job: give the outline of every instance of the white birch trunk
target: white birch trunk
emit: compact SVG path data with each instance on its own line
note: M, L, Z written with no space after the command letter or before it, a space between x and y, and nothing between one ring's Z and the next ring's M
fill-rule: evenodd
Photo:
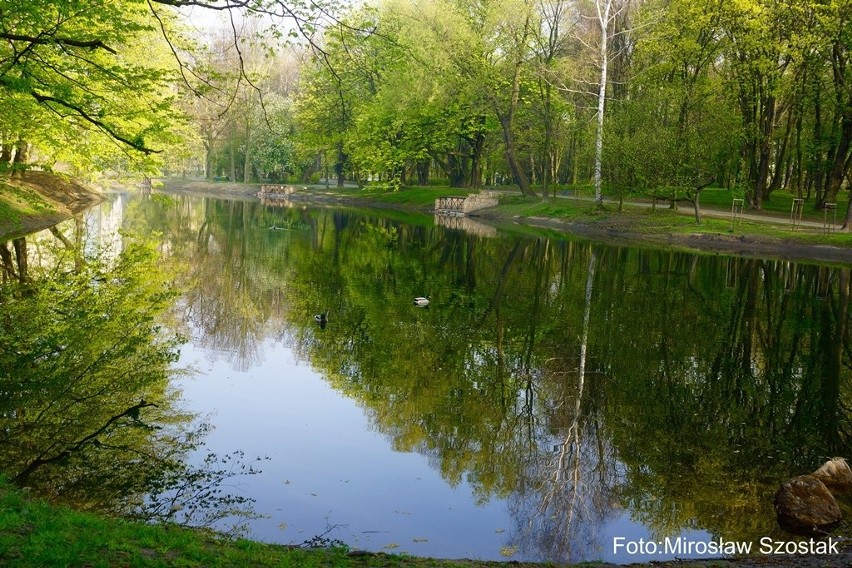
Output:
M601 36L600 41L600 63L601 67L600 84L598 100L597 129L595 148L594 180L595 186L595 202L598 207L602 207L603 202L602 191L602 161L605 105L607 78L608 50L608 33L610 12L612 5L612 0L596 0L596 5Z

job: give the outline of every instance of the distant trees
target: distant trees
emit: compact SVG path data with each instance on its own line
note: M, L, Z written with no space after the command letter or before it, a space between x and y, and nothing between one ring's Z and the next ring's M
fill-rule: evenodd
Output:
M820 206L848 185L852 151L849 47L852 3L842 0L800 2L755 0L730 4L716 0L561 0L478 2L394 0L354 12L325 34L316 72L305 74L302 93L309 97L334 84L337 95L309 101L312 115L338 105L348 116L335 130L349 174L411 183L417 170L441 171L452 186L476 186L483 183L513 182L531 196L537 184L595 181L596 198L605 184L623 191L692 196L708 181L740 189L755 210L778 189L794 192Z
M185 98L185 110L195 125L204 147L205 176L209 179L224 177L233 182L249 183L262 180L281 181L296 170L292 96L298 75L299 50L282 50L274 54L268 51L250 25L235 33L232 29L221 28L212 33L206 46L193 54L195 65L205 78L196 95Z
M440 179L458 188L515 182L526 195L550 194L552 184L594 184L598 200L605 189L649 194L692 195L709 180L739 190L756 210L778 190L793 192L820 208L848 187L852 163L852 25L852 3L848 0L745 0L733 3L716 0L451 0L390 0L352 8L339 18L321 10L313 15L279 2L221 3L214 0L109 0L94 7L80 1L30 4L0 0L0 164L19 165L30 153L46 165L66 161L83 168L125 167L148 168L179 152L178 147L194 137L205 149L206 174L244 181L311 176L324 168L340 185L345 178L380 180L392 187ZM218 39L189 42L176 7L241 10L245 20L232 15ZM295 24L296 35L309 39L313 58L286 46L281 19ZM184 115L191 116L197 135L185 129ZM251 24L253 16L268 18L265 25Z
M238 79L228 83L199 53L200 45L191 40L179 8L194 7L230 14L229 43L233 51L240 51L242 18L263 17L274 23L285 19L297 22L304 35L312 33L302 9L277 2L222 2L218 0L110 0L94 3L81 0L32 2L0 1L0 166L21 168L33 156L44 166L65 163L83 172L111 169L152 170L180 154L196 137L186 126L187 109L192 108L201 125L201 138L208 149L235 116L242 117L239 129L243 139L242 170L252 172L257 166L252 162L254 132L259 132L259 91L237 88L246 84L253 69L238 55L236 65L226 70ZM264 33L277 42L282 35L275 26ZM224 120L225 110L239 103L242 108ZM216 94L220 88L229 92Z

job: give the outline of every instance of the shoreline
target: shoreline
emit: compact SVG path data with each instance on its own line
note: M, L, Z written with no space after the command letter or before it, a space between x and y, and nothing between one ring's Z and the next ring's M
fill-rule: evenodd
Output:
M570 235L597 240L619 246L634 246L647 245L669 249L673 248L682 249L688 252L759 258L771 258L781 260L852 264L852 248L839 247L831 245L815 245L792 240L786 240L750 235L727 235L719 233L696 233L689 235L669 233L644 233L617 228L542 217L513 217L503 216L498 213L494 215L471 215L471 218L501 222L510 222L548 229L553 229Z
M751 233L693 232L674 232L652 227L641 230L642 213L619 213L608 217L594 218L587 215L578 219L536 215L518 215L504 210L499 206L470 213L469 218L496 228L528 227L558 232L570 236L597 241L615 246L645 247L681 250L685 252L834 264L852 264L852 247L812 243L794 232L788 237L769 236ZM0 237L7 240L45 229L103 200L102 194L77 182L42 172L28 172L24 180L29 188L36 190L56 205L53 210L33 215L26 215L14 223L0 223ZM431 205L391 202L376 199L376 194L352 195L353 187L341 191L323 186L297 186L300 190L279 201L312 205L361 207L381 210L414 211L426 214L433 213ZM260 185L223 182L209 182L204 180L166 178L156 190L163 193L245 201L257 201ZM709 217L725 213L705 208L702 213ZM778 225L779 221L768 216L765 221ZM583 200L565 199L578 205Z
M787 238L746 233L737 234L714 232L677 233L663 230L637 231L635 214L620 213L609 219L566 219L550 216L522 216L504 212L498 207L470 213L467 217L499 228L514 225L526 226L556 231L567 235L599 241L617 246L650 246L655 248L680 249L688 252L823 263L852 264L852 248L825 244L813 244L792 234ZM432 206L383 202L368 194L361 196L348 195L333 188L297 186L300 190L284 198L278 198L282 202L297 202L305 204L352 206L432 213ZM260 186L215 182L167 180L163 192L169 193L244 200L255 199ZM708 217L724 217L727 212L704 208L701 213ZM778 224L778 220L767 215L764 222ZM683 217L691 217L692 213L682 212Z
M629 231L630 224L602 223L596 219L586 222L544 217L527 217L505 214L496 209L484 211L470 218L498 224L512 224L550 229L583 238L598 240L620 246L662 246L678 250L683 248L707 254L740 254L746 256L773 256L760 253L763 246L784 258L784 254L792 254L791 260L852 263L852 248L828 247L798 243L793 246L782 241L764 242L758 237L735 236L720 234L698 234L690 236ZM627 567L702 568L729 566L733 568L770 568L792 566L806 568L852 566L852 540L840 540L840 551L835 554L813 554L779 555L756 553L750 556L657 560L651 559L625 564L616 564L594 561L572 564L539 563L524 561L488 561L418 557L410 557L381 553L353 551L341 553L346 562L334 566L409 566L416 568L457 566L461 568L519 566L528 568L550 566ZM427 207L371 201L370 196L358 197L329 193L298 193L294 201L306 204L351 206L390 210L429 212ZM197 188L162 189L164 193L248 200L254 200L252 186L233 187L218 193L200 183ZM29 523L19 531L23 540L28 533ZM3 532L17 539L17 533L13 527ZM286 547L274 547L278 554L286 555ZM80 533L75 537L84 540L92 536ZM322 551L309 551L313 555L329 554ZM124 522L104 518L105 523ZM168 524L157 528L169 530ZM737 246L748 250L735 251ZM795 255L805 253L809 255L801 257ZM830 249L826 255L822 249ZM4 564L0 552L0 564Z
M339 568L367 568L380 566L390 568L581 568L843 568L852 565L852 541L840 541L829 554L771 554L693 559L647 560L624 564L591 561L569 564L512 560L447 559L355 550L346 547L308 548L302 546L270 544L246 539L230 539L218 537L212 532L173 525L136 522L75 510L34 497L25 490L14 487L0 475L0 565L25 567L33 565L166 566L199 566L220 567L243 566L333 566ZM45 533L53 537L45 541Z
M33 170L25 172L18 177L5 176L0 178L4 191L0 198L0 239L10 240L43 230L75 216L86 209L103 201L104 195L91 187L70 178L46 172Z

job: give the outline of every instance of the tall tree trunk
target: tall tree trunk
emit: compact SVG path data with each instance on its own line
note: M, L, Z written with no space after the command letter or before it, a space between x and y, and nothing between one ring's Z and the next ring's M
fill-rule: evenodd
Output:
M416 167L418 181L418 185L423 186L428 185L431 160L429 159L422 159L417 162Z
M28 268L27 245L25 237L21 237L13 240L13 245L15 252L18 270L18 278L21 283L25 283L28 278Z
M516 44L519 50L515 57L510 98L508 107L504 112L495 96L493 103L496 114L501 125L503 134L507 161L518 185L523 195L538 196L532 188L526 173L517 158L513 128L514 116L519 104L521 79L521 73L524 55L521 51L526 44L529 32L529 16L527 16L524 25L523 32L520 39Z
M337 141L337 160L335 164L335 171L337 178L337 187L344 187L345 181L345 164L347 157L343 149L343 141Z
M762 104L762 110L760 118L760 124L761 130L757 150L757 168L754 189L754 197L753 208L757 210L762 210L763 200L768 195L769 177L771 157L772 141L772 135L774 128L775 106L775 97L771 95L766 97Z
M775 157L775 164L774 173L768 187L764 198L768 198L772 192L780 188L786 177L788 171L787 162L787 151L794 122L794 112L792 108L788 112L787 122L781 146Z
M3 275L2 281L6 282L9 278L17 278L17 274L11 253L8 248L6 242L0 242L0 263L2 263Z
M595 189L595 203L598 208L603 208L602 183L602 163L605 107L607 80L608 50L608 30L612 0L597 0L596 5L599 25L600 37L599 61L600 65L600 83L598 96L597 119L597 126L595 148L594 181Z
M823 202L835 202L838 193L849 168L850 160L852 160L852 155L850 155L850 147L852 147L852 111L844 114L841 120L840 138L835 151L833 162L826 185L826 190L823 197Z
M551 150L553 124L552 126L551 107L551 87L549 82L544 85L545 94L544 115L544 130L543 153L542 190L542 194L545 199L548 199L549 186L551 182L552 159Z
M816 207L820 207L823 201L822 196L824 172L824 156L822 148L823 140L822 104L821 97L821 81L815 81L814 105L813 152L811 158L811 182L816 191L814 203ZM810 197L810 192L811 184L808 187L808 197Z
M497 113L501 124L504 137L505 151L506 158L516 182L520 189L523 195L537 196L536 192L532 189L528 178L517 158L514 138L512 130L511 117Z
M205 171L205 177L208 181L212 181L214 177L213 164L213 140L211 136L207 136L204 141L205 157L205 163L204 167Z
M24 140L21 139L16 142L13 166L14 171L13 175L17 177L21 176L25 166L29 160L30 145Z
M485 132L479 131L473 138L467 137L465 138L469 145L471 150L470 155L470 170L468 180L468 187L476 189L480 188L482 184L483 155L485 144Z
M13 145L10 138L9 138L8 134L3 134L2 139L2 148L0 148L0 165L9 165L12 159Z
M803 170L804 166L802 150L802 138L801 140L803 121L803 114L800 108L797 114L796 125L796 139L795 172L795 180L796 196L801 199L803 196L803 188L804 174Z
M252 170L251 157L252 152L251 135L251 125L249 120L247 118L245 133L245 150L243 174L243 183L248 185L251 181L251 174Z
M231 138L229 142L230 173L229 177L229 181L236 182L236 151L233 138Z

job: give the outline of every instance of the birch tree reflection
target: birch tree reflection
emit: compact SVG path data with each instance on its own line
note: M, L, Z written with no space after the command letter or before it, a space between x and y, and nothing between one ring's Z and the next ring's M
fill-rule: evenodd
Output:
M589 558L601 547L599 531L612 509L611 490L617 484L615 456L606 438L599 401L603 377L591 375L595 385L587 385L589 340L595 277L598 259L593 249L589 257L576 355L549 359L541 372L541 386L549 392L541 417L542 427L538 434L537 450L524 464L523 487L509 500L517 522L511 539L527 557L565 561Z
M770 499L778 483L850 447L850 268L613 247L540 237L485 238L444 229L418 217L401 220L369 212L259 208L243 204L237 231L222 206L194 210L171 247L203 280L187 303L207 345L231 345L235 335L256 346L269 337L286 341L338 391L356 401L395 450L422 453L450 485L469 483L478 502L507 497L517 521L506 542L528 558L562 561L597 556L603 527L615 517L629 516L656 535L669 536L691 528L734 540L765 534L775 525ZM222 271L234 271L228 289L205 281ZM433 299L428 309L412 308L411 298L427 293ZM311 315L329 310L329 322L323 330ZM186 241L204 249L202 254L187 255ZM271 224L305 230L269 231ZM236 357L257 349L233 349Z

